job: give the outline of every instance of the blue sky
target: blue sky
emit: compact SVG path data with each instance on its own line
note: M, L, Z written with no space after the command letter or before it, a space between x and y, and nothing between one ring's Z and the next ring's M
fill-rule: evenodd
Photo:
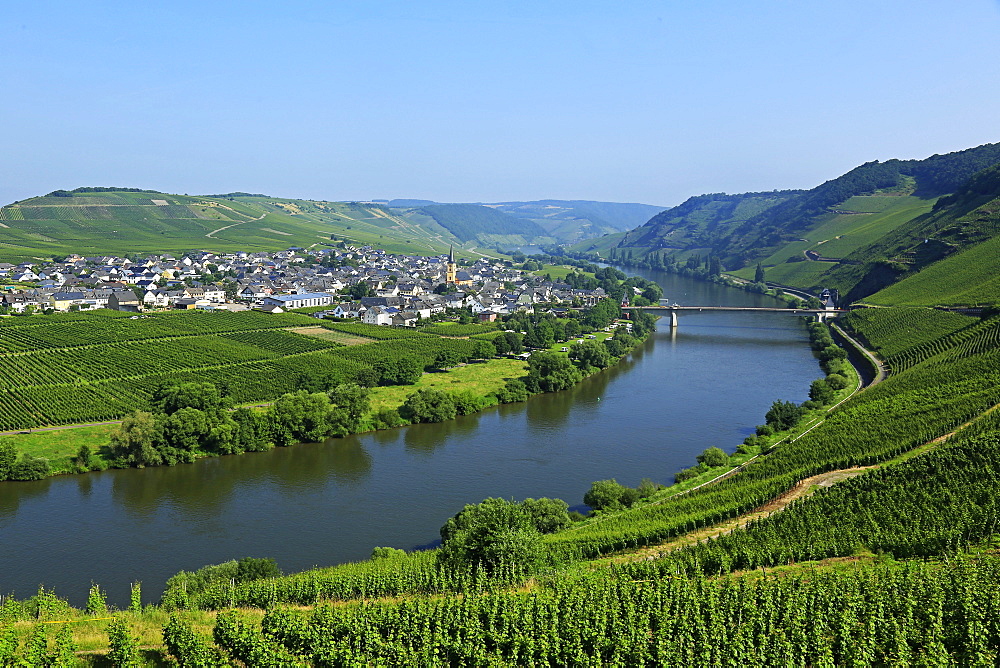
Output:
M0 204L82 184L126 186L195 194L242 191L319 199L425 198L441 201L491 201L550 198L677 204L688 196L704 193L812 187L867 160L924 157L1000 140L1000 65L996 49L1000 27L998 0L837 0L776 0L469 2L137 2L11 0L0 15L0 81L5 96L0 115L5 157L0 188Z

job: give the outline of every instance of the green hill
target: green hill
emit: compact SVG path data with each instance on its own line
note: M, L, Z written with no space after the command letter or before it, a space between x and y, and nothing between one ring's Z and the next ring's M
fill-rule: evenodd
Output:
M802 252L819 241L839 241L822 250L822 255L838 259L928 211L937 197L958 191L976 173L1000 162L1000 144L986 144L978 147L919 160L893 160L869 162L809 190L760 193L700 195L655 216L644 225L628 233L618 246L644 252L655 250L680 255L695 250L720 257L724 266L734 270L761 262L773 264L775 254L784 253L786 258ZM874 203L873 196L903 198L891 204ZM801 247L784 250L797 242ZM869 201L857 201L857 197L867 197Z
M390 251L423 254L444 253L456 238L440 226L418 226L390 212L386 207L368 203L323 202L277 198L241 193L210 196L189 196L131 189L82 188L72 191L57 191L0 208L0 261L17 261L77 253L84 255L173 252L201 249L220 251L264 251L331 243L333 239L380 246Z
M104 187L63 190L0 207L0 261L22 261L76 253L87 255L169 252L203 249L223 252L280 250L292 246L308 247L337 240L381 247L391 252L426 254L445 253L451 244L475 253L478 249L558 244L620 231L644 220L660 208L641 204L545 201L496 204L439 204L423 200L395 200L388 202L336 202L281 198L241 192L201 196L178 195L149 190Z
M500 237L515 238L514 244L527 244L540 237L547 237L547 232L534 222L511 216L487 206L472 204L438 204L420 207L411 211L412 214L426 216L451 233L461 241L466 242L477 240L486 244L495 244Z

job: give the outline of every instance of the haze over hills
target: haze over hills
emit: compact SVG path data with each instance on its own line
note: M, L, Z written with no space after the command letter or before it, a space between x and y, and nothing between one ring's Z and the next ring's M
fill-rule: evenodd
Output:
M644 204L604 202L577 200L548 200L487 203L443 203L414 199L395 199L384 202L388 207L403 217L419 220L425 215L448 228L465 242L474 238L483 244L500 248L532 245L570 244L611 233L626 231L641 225L666 207ZM491 215L486 209L496 212Z

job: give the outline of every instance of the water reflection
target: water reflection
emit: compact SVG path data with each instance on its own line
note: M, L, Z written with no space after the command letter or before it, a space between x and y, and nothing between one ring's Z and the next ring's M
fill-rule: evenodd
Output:
M478 430L480 417L491 412L494 409L489 409L483 413L460 417L443 423L425 424L416 424L403 428L403 437L406 451L414 454L429 455L439 448L457 437L461 439L474 436Z
M17 513L23 502L36 497L44 497L48 493L54 478L48 478L40 481L8 481L0 482L0 518L14 517Z

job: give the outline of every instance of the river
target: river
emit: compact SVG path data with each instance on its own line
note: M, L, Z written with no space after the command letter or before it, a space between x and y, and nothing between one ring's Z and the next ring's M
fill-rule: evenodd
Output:
M465 505L487 498L559 497L576 506L593 481L610 477L631 486L644 477L668 484L677 470L693 465L698 452L715 445L731 452L751 432L775 399L805 401L810 382L821 375L800 318L781 314L685 312L674 332L665 318L645 344L617 367L588 379L572 389L435 425L420 425L253 454L207 459L176 467L109 471L20 483L0 483L0 593L30 597L41 583L81 606L92 581L102 585L114 605L126 605L130 581L142 580L145 600L156 601L166 579L177 571L246 556L273 557L286 572L366 558L374 546L409 548L431 544L445 520ZM775 305L770 298L660 272L637 272L660 283L668 299L686 305Z

